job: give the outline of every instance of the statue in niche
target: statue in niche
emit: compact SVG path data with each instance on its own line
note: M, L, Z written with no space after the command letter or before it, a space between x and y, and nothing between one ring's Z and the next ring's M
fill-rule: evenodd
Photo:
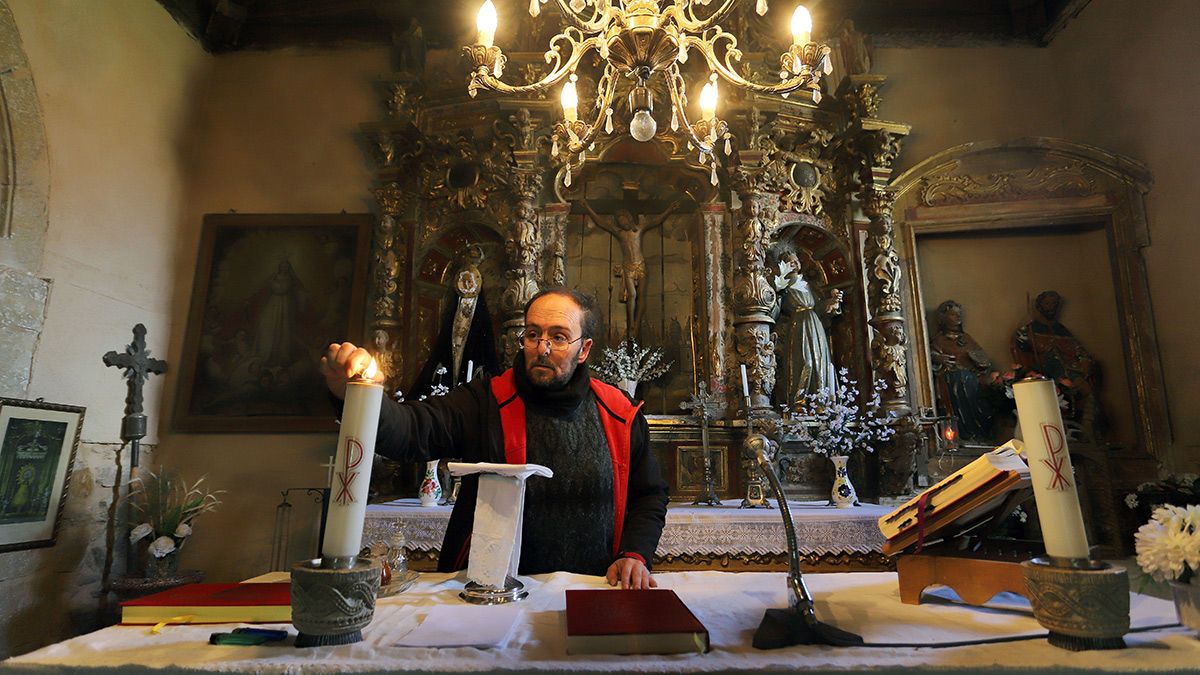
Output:
M1057 291L1049 290L1038 295L1034 304L1032 319L1019 327L1013 336L1013 356L1015 361L1026 369L1034 371L1055 380L1065 400L1064 421L1097 439L1104 431L1104 416L1099 405L1098 394L1101 383L1101 366L1076 337L1058 320L1062 304L1062 297Z
M636 338L645 309L644 302L638 302L645 289L646 266L642 250L642 237L649 231L659 227L683 204L681 200L675 201L662 213L645 224L631 209L617 208L610 219L598 214L585 199L579 199L581 204L590 218L596 225L616 238L620 244L623 258L621 264L614 266L614 275L623 281L620 301L626 305L626 338Z
M994 412L986 390L987 385L998 382L998 373L982 347L963 329L963 306L954 300L945 300L936 309L937 334L931 339L931 357L938 398L945 410L955 419L961 439L987 442L992 439Z
M397 71L420 78L424 75L426 56L426 43L421 24L414 18L409 18L408 22L404 29L393 33L392 40L394 47L395 63Z
M783 355L783 365L777 372L775 395L777 402L789 405L807 394L836 386L836 369L832 358L829 339L823 322L826 317L841 313L842 290L832 289L824 298L811 286L799 257L792 248L786 247L778 255L774 285L780 298L775 310L778 344L777 351Z

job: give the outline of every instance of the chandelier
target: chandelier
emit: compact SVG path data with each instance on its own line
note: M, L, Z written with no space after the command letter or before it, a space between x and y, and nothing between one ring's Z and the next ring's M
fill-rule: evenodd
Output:
M582 165L601 128L612 134L613 101L619 76L629 78L634 84L627 100L632 117L629 127L631 137L643 143L655 137L658 127L652 115L654 100L648 82L655 76L664 76L671 101L671 131L685 130L690 147L698 150L700 164L712 163L712 184L717 185L717 150L722 141L725 155L730 153L729 125L717 115L719 79L747 91L785 96L801 88L810 91L814 103L820 101L820 76L831 73L830 47L811 41L812 18L804 5L796 6L791 23L793 43L779 58L779 83L767 84L750 81L739 73L738 65L743 56L736 38L717 23L727 16L738 0L724 0L703 19L695 14L695 5L707 5L715 0L555 0L566 25L551 39L544 57L551 70L539 81L518 87L501 81L507 59L494 40L498 19L492 0L485 0L478 14L476 43L463 48L473 65L467 92L474 98L480 89L518 95L540 94L566 80L560 92L563 119L554 125L551 154L565 162L564 185L571 186L571 173ZM594 51L604 65L597 87L593 121L580 120L575 70L585 56ZM709 67L709 77L699 97L699 115L693 122L688 113L687 84L681 70L691 51L698 51ZM529 13L536 17L547 0L530 0ZM767 0L756 0L756 11L761 17L768 9Z

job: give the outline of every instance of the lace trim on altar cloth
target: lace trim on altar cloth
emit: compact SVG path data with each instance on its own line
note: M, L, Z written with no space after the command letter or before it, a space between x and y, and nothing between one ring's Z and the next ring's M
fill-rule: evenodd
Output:
M658 556L694 554L782 553L786 551L784 528L777 508L745 510L735 508L737 501L727 499L725 508L710 508L673 504L668 510L667 523L656 552ZM885 540L878 527L878 518L888 512L890 508L871 505L846 509L837 509L817 503L790 503L801 554L879 552ZM397 503L369 505L363 536L364 546L374 542L388 542L396 531L403 532L410 550L433 551L440 549L450 513L450 507L421 508L415 505L416 500L401 500Z

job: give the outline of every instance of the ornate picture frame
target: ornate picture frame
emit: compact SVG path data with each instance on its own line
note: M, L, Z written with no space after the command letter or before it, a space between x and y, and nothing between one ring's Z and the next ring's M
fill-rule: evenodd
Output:
M65 505L85 412L82 407L0 397L0 552L53 546L56 541L59 524Z
M174 430L186 432L335 432L334 414L317 363L330 342L362 342L373 215L367 214L209 214L205 215L182 357L173 421Z

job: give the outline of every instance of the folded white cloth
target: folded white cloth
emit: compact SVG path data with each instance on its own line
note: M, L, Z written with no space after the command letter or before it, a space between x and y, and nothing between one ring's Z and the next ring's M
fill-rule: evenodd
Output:
M453 647L504 648L520 615L520 607L515 604L488 606L453 604L455 605L436 605L429 610L421 624L398 641L395 646L406 647Z
M449 463L451 475L460 476L480 472L479 486L475 510L468 570L468 579L482 585L503 589L507 577L517 575L520 555L525 481L529 476L537 475L549 478L554 474L548 467L533 464Z

